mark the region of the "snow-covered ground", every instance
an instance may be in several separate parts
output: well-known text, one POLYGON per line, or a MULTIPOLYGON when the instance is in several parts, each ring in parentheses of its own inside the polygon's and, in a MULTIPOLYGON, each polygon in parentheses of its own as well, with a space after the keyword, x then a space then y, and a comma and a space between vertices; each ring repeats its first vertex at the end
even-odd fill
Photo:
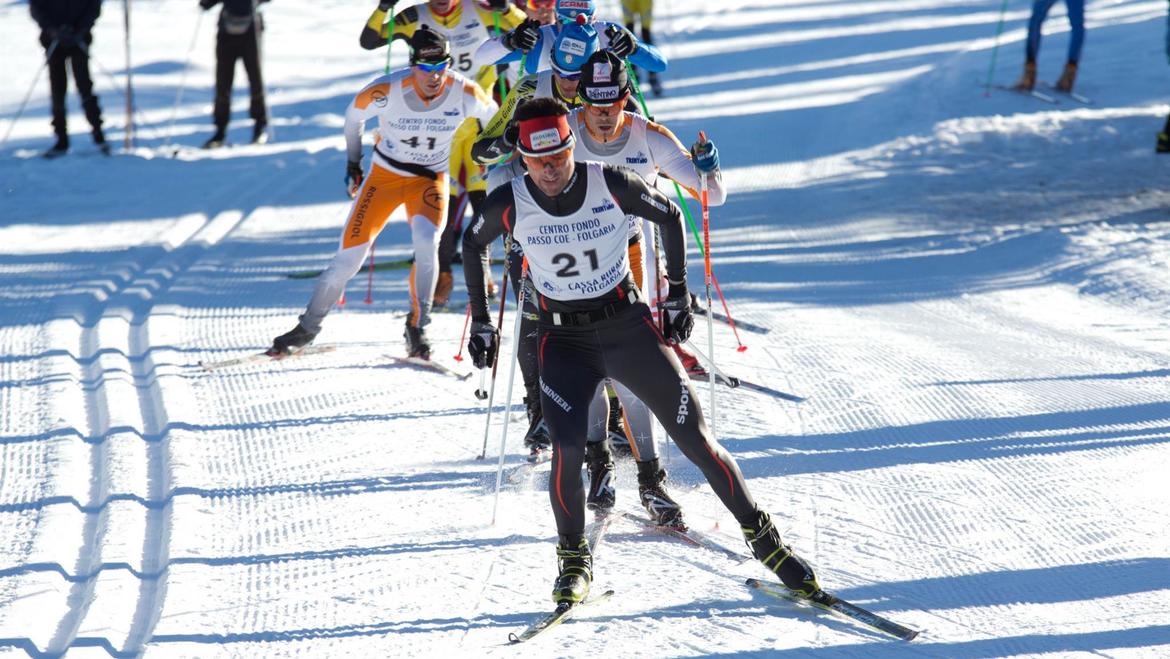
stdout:
MULTIPOLYGON (((202 18, 194 0, 133 3, 139 147, 107 159, 95 154, 79 111, 70 116, 75 152, 52 163, 35 156, 50 143, 45 76, 0 157, 0 655, 11 656, 708 656, 923 657, 1170 656, 1170 255, 1166 161, 1152 146, 1168 110, 1163 0, 1092 0, 1079 90, 1095 102, 1052 105, 999 90, 983 95, 1001 3, 987 0, 657 2, 657 29, 670 63, 664 99, 648 99, 655 114, 689 144, 701 128, 718 143, 732 197, 712 214, 715 270, 736 318, 771 330, 742 333, 744 353, 726 326, 716 326, 717 357, 728 372, 807 397, 800 405, 749 392, 718 390, 718 434, 790 541, 837 594, 925 632, 910 645, 752 593, 741 582, 765 571, 617 522, 597 557, 595 588, 615 588, 616 597, 528 646, 508 647, 505 639, 547 608, 555 562, 545 474, 501 493, 499 518, 491 524, 499 425, 492 428, 488 461, 479 461, 485 414, 469 383, 396 365, 406 304, 404 270, 379 273, 367 306, 364 275, 351 283, 348 307, 330 317, 318 342, 338 350, 279 363, 204 372, 197 363, 253 353, 293 325, 314 284, 285 274, 325 266, 347 209, 340 125, 348 97, 384 63, 356 43, 372 2, 285 0, 268 5, 267 68, 276 142, 205 153, 190 149, 209 135, 214 13, 202 18)), ((0 6, 0 129, 7 132, 42 56, 25 1, 0 6)), ((123 137, 122 3, 108 2, 96 30, 94 73, 115 144, 123 137)), ((739 548, 738 528, 692 466, 669 451, 670 483, 693 526, 739 548)), ((1029 1, 1010 0, 995 79, 1006 85, 1018 74, 1029 1)), ((1054 80, 1063 60, 1068 28, 1059 4, 1047 23, 1040 78, 1054 80)), ((453 366, 464 316, 445 312, 430 327, 438 358, 453 366)), ((406 227, 395 223, 378 242, 379 259, 407 256, 406 227)), ((637 510, 633 464, 619 463, 619 509, 637 510)), ((231 141, 245 142, 250 128, 239 76, 231 141)), ((506 461, 519 462, 522 423, 511 424, 506 461)))

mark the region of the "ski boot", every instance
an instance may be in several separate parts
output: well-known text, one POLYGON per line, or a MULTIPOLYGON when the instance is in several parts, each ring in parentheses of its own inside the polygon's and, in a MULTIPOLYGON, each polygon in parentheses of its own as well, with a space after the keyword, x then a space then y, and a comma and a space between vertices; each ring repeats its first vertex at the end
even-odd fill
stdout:
POLYGON ((308 331, 299 323, 290 331, 275 338, 272 347, 267 350, 266 354, 273 357, 281 357, 289 355, 307 345, 313 341, 317 333, 308 331))
POLYGON ((1157 134, 1156 153, 1170 153, 1170 135, 1166 132, 1161 132, 1157 134))
POLYGON ((654 459, 637 463, 640 500, 654 523, 659 526, 676 528, 685 530, 686 526, 682 516, 681 507, 666 492, 664 488, 666 472, 660 468, 658 457, 654 459))
POLYGON ((589 489, 586 500, 587 509, 596 510, 608 510, 613 508, 616 498, 616 492, 613 486, 613 472, 614 466, 611 453, 605 441, 586 444, 586 462, 590 477, 589 489))
POLYGON ((55 144, 49 149, 42 153, 42 157, 49 159, 54 159, 64 155, 69 151, 69 139, 67 134, 58 134, 55 144))
POLYGON ((1036 80, 1036 62, 1026 62, 1024 70, 1019 80, 1013 84, 1012 89, 1021 92, 1030 92, 1034 89, 1036 80))
POLYGON ((270 136, 267 127, 267 123, 264 121, 258 121, 254 124, 251 142, 252 144, 261 145, 266 144, 269 140, 270 136))
POLYGON ((533 462, 538 462, 542 460, 544 454, 551 449, 551 439, 543 415, 539 394, 530 395, 524 397, 529 423, 529 427, 524 438, 524 445, 529 451, 528 461, 533 462))
POLYGON ((1074 61, 1068 61, 1065 66, 1060 77, 1055 85, 1056 90, 1066 93, 1071 93, 1076 79, 1078 64, 1074 61))
POLYGON ((406 342, 408 357, 424 359, 429 361, 431 349, 423 328, 414 326, 410 314, 408 314, 406 321, 404 332, 404 337, 406 342))
POLYGON ((453 273, 448 271, 439 273, 433 297, 433 306, 438 307, 444 306, 449 302, 450 296, 453 290, 453 273))
POLYGON ((613 453, 621 457, 628 457, 632 455, 632 451, 626 429, 623 410, 617 396, 612 394, 609 398, 609 415, 607 425, 607 437, 613 453))
POLYGON ((757 519, 750 525, 741 527, 746 541, 754 556, 779 578, 783 585, 800 597, 809 598, 821 590, 811 566, 782 542, 767 512, 758 511, 757 519))
POLYGON ((577 604, 588 596, 592 579, 592 556, 586 540, 578 535, 575 543, 562 536, 557 548, 559 576, 555 579, 552 595, 553 601, 557 606, 577 604))
POLYGON ((219 148, 224 145, 226 138, 225 128, 217 128, 215 132, 202 146, 203 149, 207 150, 219 148))

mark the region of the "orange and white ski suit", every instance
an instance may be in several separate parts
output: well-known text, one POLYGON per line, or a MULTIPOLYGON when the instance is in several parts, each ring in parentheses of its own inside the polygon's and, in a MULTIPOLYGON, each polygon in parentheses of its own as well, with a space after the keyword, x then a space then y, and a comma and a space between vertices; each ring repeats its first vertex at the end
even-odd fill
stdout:
POLYGON ((439 238, 447 218, 448 166, 452 141, 457 128, 467 118, 476 119, 481 125, 491 118, 498 106, 474 82, 448 68, 438 95, 426 100, 415 85, 412 68, 403 68, 373 80, 355 96, 346 113, 345 132, 349 161, 360 161, 362 153, 361 132, 367 119, 378 118, 378 138, 371 167, 356 195, 343 230, 338 251, 327 270, 321 276, 305 313, 300 320, 304 329, 318 333, 322 320, 339 298, 347 281, 358 272, 372 244, 395 210, 404 204, 415 250, 409 281, 412 326, 422 327, 429 323, 431 303, 437 277, 437 254, 439 238))

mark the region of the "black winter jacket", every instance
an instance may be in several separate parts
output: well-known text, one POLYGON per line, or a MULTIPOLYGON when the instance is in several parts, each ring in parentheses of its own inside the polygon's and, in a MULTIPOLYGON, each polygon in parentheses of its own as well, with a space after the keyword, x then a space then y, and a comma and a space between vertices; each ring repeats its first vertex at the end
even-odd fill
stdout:
POLYGON ((50 30, 65 25, 72 27, 75 32, 84 33, 90 31, 100 14, 101 6, 101 0, 30 0, 30 11, 33 18, 42 30, 50 30))

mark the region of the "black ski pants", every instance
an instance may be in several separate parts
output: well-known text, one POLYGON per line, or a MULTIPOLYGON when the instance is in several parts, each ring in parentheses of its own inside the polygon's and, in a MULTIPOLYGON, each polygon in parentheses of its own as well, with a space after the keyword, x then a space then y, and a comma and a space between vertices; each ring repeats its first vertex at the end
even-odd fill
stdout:
POLYGON ((622 383, 652 411, 687 459, 698 466, 721 501, 742 525, 756 522, 758 510, 734 459, 712 439, 688 375, 652 320, 648 305, 636 301, 613 317, 581 327, 556 326, 540 319, 538 352, 543 413, 552 439, 553 453, 549 495, 561 540, 575 541, 583 532, 585 524, 585 497, 582 475, 589 403, 602 379, 608 376, 622 383))
POLYGON ((250 117, 260 124, 267 124, 267 116, 263 82, 260 65, 258 37, 254 25, 247 32, 237 35, 229 34, 221 30, 217 35, 216 55, 217 59, 213 119, 216 127, 221 130, 226 129, 229 122, 231 110, 231 95, 237 60, 242 60, 249 82, 251 100, 250 107, 250 117))
MULTIPOLYGON (((66 114, 66 95, 68 83, 66 69, 66 59, 71 65, 73 75, 86 117, 95 133, 101 130, 102 122, 101 111, 98 98, 93 92, 93 83, 89 68, 88 46, 93 41, 90 32, 78 36, 82 41, 78 44, 58 44, 48 55, 47 65, 49 72, 51 99, 52 125, 57 136, 67 137, 66 114)), ((52 44, 52 39, 46 34, 42 34, 40 39, 43 46, 48 50, 52 44)))

